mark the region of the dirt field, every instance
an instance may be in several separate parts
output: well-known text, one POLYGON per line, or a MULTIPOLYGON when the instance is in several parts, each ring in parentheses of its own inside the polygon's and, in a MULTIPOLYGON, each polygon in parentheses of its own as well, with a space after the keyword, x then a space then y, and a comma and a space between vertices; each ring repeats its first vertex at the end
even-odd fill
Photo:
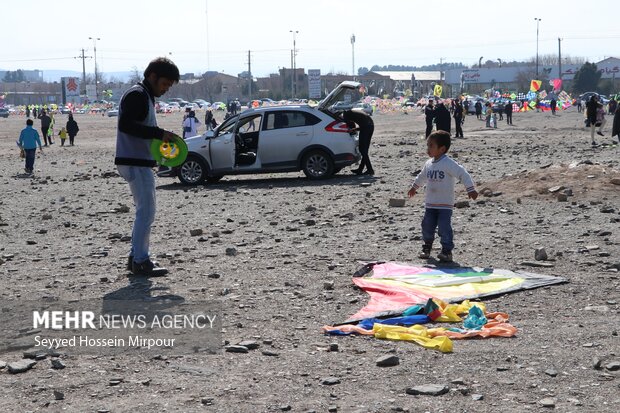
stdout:
MULTIPOLYGON (((486 301, 489 310, 507 312, 519 330, 517 338, 454 341, 454 353, 444 354, 407 343, 356 337, 327 337, 320 332, 323 325, 344 320, 365 304, 367 294, 354 288, 351 279, 361 260, 389 260, 419 263, 423 195, 407 201, 405 208, 389 208, 389 198, 403 198, 414 176, 426 159, 422 114, 377 114, 371 154, 376 177, 356 177, 344 171, 328 181, 310 182, 301 173, 229 177, 214 185, 186 188, 173 179, 157 179, 158 211, 150 249, 172 273, 148 282, 129 282, 125 268, 134 210, 127 183, 113 172, 116 118, 76 114, 80 128, 75 147, 52 146, 36 159, 34 178, 22 177, 23 163, 14 144, 25 118, 0 119, 0 193, 0 298, 36 301, 51 297, 63 300, 87 300, 122 292, 139 295, 175 294, 189 301, 220 300, 223 311, 223 341, 232 344, 253 339, 259 347, 244 354, 224 352, 205 356, 147 357, 138 351, 124 356, 60 356, 66 368, 53 370, 49 356, 24 373, 10 374, 0 361, 0 412, 264 412, 268 411, 321 412, 521 412, 554 410, 564 412, 618 412, 620 407, 620 219, 620 182, 619 146, 612 145, 609 128, 593 149, 579 113, 572 109, 555 115, 532 112, 514 114, 514 125, 490 129, 470 115, 464 126, 465 139, 454 140, 450 152, 473 176, 479 190, 487 195, 454 212, 455 243, 454 258, 461 265, 523 270, 567 277, 570 283, 507 295, 486 301), (439 396, 412 396, 404 389, 421 384, 447 385, 451 391, 439 396), (531 268, 521 263, 534 261, 534 249, 544 246, 549 256, 547 267, 531 268), (387 354, 398 355, 401 363, 394 367, 377 367, 376 359, 387 354), (338 377, 339 384, 322 384, 327 377, 338 377), (203 236, 190 236, 191 229, 203 229, 203 236), (339 351, 327 351, 336 342, 339 351)), ((180 132, 181 114, 158 117, 160 126, 180 132)), ((0 354, 2 362, 20 361, 23 351, 0 354)), ((457 200, 468 199, 461 185, 457 200)))

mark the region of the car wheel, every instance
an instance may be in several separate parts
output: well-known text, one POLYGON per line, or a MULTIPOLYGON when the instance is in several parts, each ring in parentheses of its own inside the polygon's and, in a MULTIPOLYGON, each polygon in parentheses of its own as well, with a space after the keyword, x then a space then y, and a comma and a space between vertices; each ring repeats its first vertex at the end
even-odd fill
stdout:
POLYGON ((220 176, 208 176, 206 179, 207 182, 210 183, 216 183, 220 181, 223 177, 223 175, 218 175, 220 176))
POLYGON ((188 156, 184 163, 180 167, 178 172, 178 176, 181 182, 186 185, 197 185, 204 181, 207 177, 207 166, 203 160, 196 156, 188 156))
POLYGON ((302 168, 305 175, 310 179, 316 180, 319 179, 324 179, 330 177, 334 172, 334 164, 330 156, 322 150, 312 150, 303 157, 302 164, 302 168))

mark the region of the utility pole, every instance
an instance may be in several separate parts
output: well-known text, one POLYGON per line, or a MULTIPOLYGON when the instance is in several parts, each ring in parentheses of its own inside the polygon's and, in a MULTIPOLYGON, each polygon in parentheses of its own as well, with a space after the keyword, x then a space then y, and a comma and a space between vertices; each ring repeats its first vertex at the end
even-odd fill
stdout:
POLYGON ((95 69, 95 82, 96 100, 99 100, 98 89, 98 75, 96 47, 96 41, 102 39, 94 37, 89 37, 90 40, 93 40, 94 49, 95 69))
POLYGON ((300 32, 296 30, 290 30, 289 32, 293 34, 293 48, 291 57, 292 63, 292 72, 293 70, 292 79, 292 97, 295 98, 296 96, 296 78, 295 74, 296 70, 295 71, 296 61, 296 35, 300 32))
POLYGON ((85 56, 85 51, 82 47, 81 51, 81 55, 73 58, 77 59, 81 58, 82 59, 83 69, 83 76, 82 83, 83 87, 82 92, 83 95, 86 95, 86 87, 85 62, 85 58, 92 58, 92 56, 85 56))
POLYGON ((542 19, 538 18, 535 18, 537 28, 536 33, 536 76, 538 79, 539 71, 539 54, 538 50, 539 40, 539 24, 542 19))
POLYGON ((353 33, 351 37, 352 53, 352 71, 351 76, 352 74, 352 79, 355 80, 355 60, 354 47, 355 41, 356 39, 354 34, 353 33))
POLYGON ((252 89, 252 83, 251 64, 251 52, 252 51, 248 50, 248 77, 249 81, 248 94, 248 98, 251 99, 252 89))
POLYGON ((562 77, 562 72, 561 53, 561 43, 562 39, 560 38, 558 38, 558 54, 559 72, 559 78, 561 81, 562 77))

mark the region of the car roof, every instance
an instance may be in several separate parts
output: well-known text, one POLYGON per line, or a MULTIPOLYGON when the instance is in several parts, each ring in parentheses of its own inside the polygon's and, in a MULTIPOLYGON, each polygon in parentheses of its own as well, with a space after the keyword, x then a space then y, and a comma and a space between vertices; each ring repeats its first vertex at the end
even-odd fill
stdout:
POLYGON ((254 113, 260 113, 268 111, 276 111, 293 110, 306 109, 315 110, 307 104, 303 104, 301 105, 283 105, 279 106, 261 107, 247 109, 247 110, 241 113, 244 114, 249 112, 254 113))

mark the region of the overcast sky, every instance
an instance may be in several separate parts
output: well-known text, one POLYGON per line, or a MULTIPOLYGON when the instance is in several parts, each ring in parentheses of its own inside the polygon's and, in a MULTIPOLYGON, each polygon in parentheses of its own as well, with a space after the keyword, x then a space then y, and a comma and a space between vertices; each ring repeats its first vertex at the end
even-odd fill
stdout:
MULTIPOLYGON (((558 37, 562 37, 562 55, 583 56, 594 62, 610 56, 620 57, 620 0, 582 0, 546 1, 534 0, 502 1, 446 0, 442 1, 384 0, 262 0, 246 1, 224 0, 107 0, 101 1, 47 0, 3 1, 0 14, 3 39, 0 45, 0 69, 82 70, 81 59, 74 59, 84 47, 87 55, 93 56, 93 41, 88 37, 97 37, 97 63, 101 72, 141 70, 156 56, 167 55, 178 65, 182 73, 216 70, 234 75, 247 69, 247 51, 251 50, 252 73, 256 76, 265 76, 291 64, 292 30, 296 31, 297 67, 347 73, 352 71, 351 35, 355 34, 355 67, 390 64, 419 66, 443 61, 475 64, 479 58, 508 61, 532 58, 536 53, 536 17, 541 19, 539 35, 539 55, 558 54, 558 37)), ((94 72, 94 59, 86 59, 86 72, 94 72)))

